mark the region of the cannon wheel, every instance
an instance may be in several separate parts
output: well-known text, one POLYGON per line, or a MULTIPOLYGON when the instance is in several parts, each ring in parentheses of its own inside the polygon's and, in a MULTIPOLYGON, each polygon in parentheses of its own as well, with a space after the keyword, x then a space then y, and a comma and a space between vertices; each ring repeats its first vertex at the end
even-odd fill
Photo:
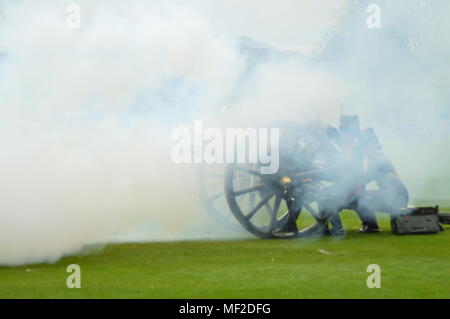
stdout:
MULTIPOLYGON (((303 168, 309 165, 301 165, 297 168, 293 163, 292 158, 288 153, 300 144, 303 149, 324 143, 325 134, 321 134, 320 138, 311 132, 310 128, 305 127, 298 123, 284 122, 271 125, 281 129, 280 144, 280 169, 277 174, 269 175, 260 174, 260 164, 231 164, 226 167, 224 184, 226 200, 236 220, 247 230, 254 235, 262 239, 275 238, 291 238, 308 237, 322 234, 331 216, 329 213, 324 213, 321 209, 321 195, 324 191, 324 183, 330 185, 330 181, 323 181, 318 178, 312 179, 309 171, 303 168), (305 197, 301 199, 302 207, 297 217, 297 223, 298 231, 278 232, 287 221, 289 217, 285 188, 281 182, 284 176, 289 176, 299 185, 307 185, 312 192, 311 197, 305 193, 305 197), (282 150, 289 151, 283 154, 282 150)), ((313 157, 307 161, 313 161, 313 157)))

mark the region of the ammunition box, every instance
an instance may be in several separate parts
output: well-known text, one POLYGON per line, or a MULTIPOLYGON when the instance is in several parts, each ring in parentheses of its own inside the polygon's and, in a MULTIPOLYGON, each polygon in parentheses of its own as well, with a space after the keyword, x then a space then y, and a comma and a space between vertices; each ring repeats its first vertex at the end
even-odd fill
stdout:
POLYGON ((439 232, 443 230, 443 229, 439 222, 439 217, 438 215, 439 211, 439 207, 419 207, 415 208, 410 208, 402 209, 400 215, 396 216, 392 216, 391 221, 392 232, 395 234, 434 234, 439 232))

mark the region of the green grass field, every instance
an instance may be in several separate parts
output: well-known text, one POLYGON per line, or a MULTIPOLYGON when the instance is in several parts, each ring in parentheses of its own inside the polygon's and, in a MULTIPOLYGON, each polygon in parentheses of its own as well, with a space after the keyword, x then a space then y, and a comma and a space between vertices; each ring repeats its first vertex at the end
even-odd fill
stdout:
POLYGON ((111 245, 86 255, 65 258, 54 264, 46 264, 0 268, 0 298, 450 298, 450 229, 437 235, 396 236, 391 234, 388 219, 380 216, 383 232, 379 234, 357 234, 358 220, 354 213, 347 212, 342 214, 349 235, 342 239, 324 238, 313 240, 258 240, 185 242, 111 245), (81 268, 81 289, 70 289, 66 287, 66 267, 70 264, 78 264, 81 268), (378 264, 381 268, 381 289, 369 289, 366 285, 368 264, 378 264))

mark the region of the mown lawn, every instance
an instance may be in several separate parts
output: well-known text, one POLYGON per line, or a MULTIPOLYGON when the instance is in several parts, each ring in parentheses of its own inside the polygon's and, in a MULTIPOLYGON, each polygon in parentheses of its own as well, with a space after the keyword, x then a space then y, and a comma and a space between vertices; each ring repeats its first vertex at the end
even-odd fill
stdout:
POLYGON ((54 264, 45 264, 14 267, 0 267, 0 298, 450 298, 450 229, 437 235, 395 236, 391 234, 388 220, 383 216, 381 223, 383 233, 369 235, 356 233, 358 221, 354 213, 347 212, 342 215, 349 235, 342 239, 324 238, 313 240, 259 240, 184 242, 110 245, 88 255, 68 257, 54 264), (81 289, 69 289, 66 285, 66 267, 70 264, 78 264, 81 268, 81 289), (369 289, 366 285, 368 264, 378 264, 381 268, 381 289, 369 289))

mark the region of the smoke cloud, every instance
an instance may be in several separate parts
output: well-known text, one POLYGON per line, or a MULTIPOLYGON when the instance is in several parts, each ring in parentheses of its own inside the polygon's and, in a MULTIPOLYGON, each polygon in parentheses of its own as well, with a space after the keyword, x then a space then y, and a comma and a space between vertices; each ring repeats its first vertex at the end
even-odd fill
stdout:
POLYGON ((450 188, 444 180, 434 192, 426 192, 432 176, 448 171, 448 153, 440 146, 448 125, 450 97, 446 91, 450 73, 448 59, 450 47, 448 28, 449 5, 444 1, 378 1, 382 11, 382 28, 375 31, 366 27, 368 1, 335 1, 325 4, 311 0, 255 1, 156 1, 75 1, 81 10, 80 29, 68 28, 67 1, 2 1, 0 8, 0 188, 0 264, 11 265, 55 261, 65 255, 76 253, 87 246, 122 241, 146 241, 229 238, 248 236, 245 232, 229 232, 207 216, 198 198, 196 166, 172 164, 170 135, 173 128, 201 119, 214 126, 244 127, 276 120, 302 119, 313 113, 318 113, 323 121, 336 124, 342 103, 346 112, 360 114, 364 124, 375 126, 387 153, 394 161, 407 185, 412 187, 414 201, 442 199, 450 188))

